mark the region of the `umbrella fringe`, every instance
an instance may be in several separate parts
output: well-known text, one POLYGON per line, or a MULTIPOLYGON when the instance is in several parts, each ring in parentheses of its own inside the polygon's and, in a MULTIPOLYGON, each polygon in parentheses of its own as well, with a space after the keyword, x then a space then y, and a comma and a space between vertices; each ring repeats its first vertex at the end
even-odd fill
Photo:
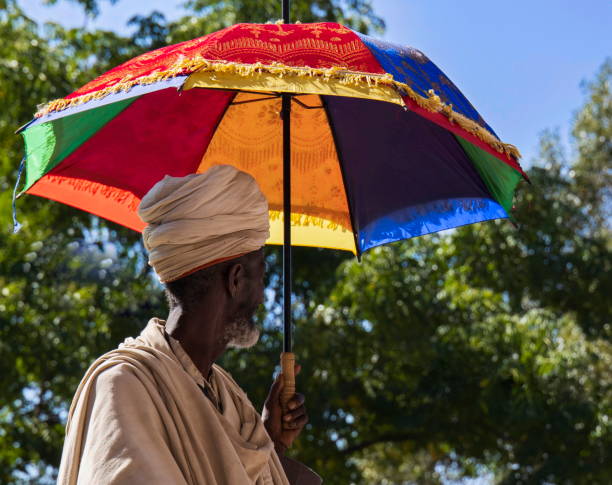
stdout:
MULTIPOLYGON (((65 184, 70 191, 77 192, 84 192, 88 194, 101 196, 118 204, 125 206, 129 210, 136 212, 140 203, 140 199, 131 192, 109 185, 84 179, 80 179, 69 177, 63 177, 51 174, 45 174, 47 181, 60 186, 65 184)), ((22 192, 18 195, 21 195, 26 192, 22 192)))
MULTIPOLYGON (((305 227, 310 226, 333 230, 347 230, 343 225, 337 222, 327 219, 300 213, 291 213, 291 225, 305 227)), ((270 221, 283 220, 283 211, 271 210, 269 212, 269 217, 270 221)))
POLYGON ((403 97, 407 97, 420 107, 430 112, 439 113, 448 118, 451 123, 455 123, 467 132, 475 136, 499 152, 518 160, 522 155, 514 145, 502 142, 490 132, 476 122, 453 110, 453 105, 444 103, 434 90, 429 90, 427 97, 418 94, 407 84, 395 81, 391 73, 380 74, 351 71, 336 66, 328 68, 319 68, 288 66, 280 63, 262 64, 263 63, 246 64, 224 61, 214 61, 201 58, 186 59, 182 57, 170 69, 134 78, 127 76, 115 84, 96 91, 72 98, 54 100, 44 106, 34 116, 39 118, 53 112, 59 111, 106 97, 111 94, 129 91, 133 86, 152 84, 182 75, 187 75, 197 72, 228 73, 246 77, 256 74, 271 74, 281 77, 316 77, 349 85, 361 86, 365 83, 368 87, 377 86, 387 86, 393 89, 403 97))

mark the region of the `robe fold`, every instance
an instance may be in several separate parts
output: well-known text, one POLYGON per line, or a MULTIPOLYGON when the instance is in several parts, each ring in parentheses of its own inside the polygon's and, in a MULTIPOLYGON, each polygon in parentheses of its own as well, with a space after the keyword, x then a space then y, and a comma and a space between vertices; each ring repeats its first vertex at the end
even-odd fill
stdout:
POLYGON ((221 403, 222 413, 195 383, 193 377, 176 356, 165 337, 163 322, 153 318, 138 338, 128 339, 116 349, 102 356, 92 364, 79 386, 69 412, 64 447, 58 480, 60 485, 144 484, 157 485, 237 485, 244 484, 267 485, 290 485, 286 475, 260 417, 245 394, 226 371, 213 364, 210 380, 221 403))

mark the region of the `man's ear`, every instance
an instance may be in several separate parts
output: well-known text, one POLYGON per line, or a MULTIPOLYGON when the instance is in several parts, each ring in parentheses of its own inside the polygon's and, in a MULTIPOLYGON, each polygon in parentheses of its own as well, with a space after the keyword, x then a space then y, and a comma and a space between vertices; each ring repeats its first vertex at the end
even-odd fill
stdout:
POLYGON ((245 268, 241 263, 237 263, 230 266, 227 274, 226 287, 231 298, 235 298, 242 286, 245 275, 245 268))

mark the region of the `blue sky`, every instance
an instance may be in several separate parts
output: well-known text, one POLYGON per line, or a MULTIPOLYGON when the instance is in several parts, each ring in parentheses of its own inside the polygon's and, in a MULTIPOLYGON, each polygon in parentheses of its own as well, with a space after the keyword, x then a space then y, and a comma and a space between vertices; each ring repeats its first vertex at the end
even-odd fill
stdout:
MULTIPOLYGON (((580 2, 565 0, 463 0, 374 0, 375 11, 387 21, 386 40, 419 48, 425 53, 450 77, 504 141, 517 145, 523 153, 525 166, 537 154, 538 136, 545 128, 558 128, 566 141, 574 113, 584 100, 580 85, 582 80, 591 78, 607 56, 612 56, 612 0, 584 0, 580 2)), ((21 4, 32 17, 40 21, 51 20, 72 26, 109 29, 127 33, 126 21, 134 14, 160 10, 171 20, 182 15, 181 0, 120 0, 114 7, 106 4, 97 20, 86 19, 81 11, 65 0, 52 7, 44 6, 42 0, 21 0, 21 4)))

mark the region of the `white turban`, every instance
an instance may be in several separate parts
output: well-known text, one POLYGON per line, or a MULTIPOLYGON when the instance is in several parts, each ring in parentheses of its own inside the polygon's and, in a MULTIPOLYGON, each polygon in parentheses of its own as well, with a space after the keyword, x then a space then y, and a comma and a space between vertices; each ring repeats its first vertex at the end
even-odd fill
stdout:
POLYGON ((177 177, 167 176, 151 188, 141 201, 138 211, 139 216, 147 225, 143 232, 144 244, 149 253, 149 264, 154 268, 161 282, 170 282, 208 265, 257 250, 262 247, 269 236, 268 203, 252 176, 229 165, 216 165, 203 173, 177 177))

